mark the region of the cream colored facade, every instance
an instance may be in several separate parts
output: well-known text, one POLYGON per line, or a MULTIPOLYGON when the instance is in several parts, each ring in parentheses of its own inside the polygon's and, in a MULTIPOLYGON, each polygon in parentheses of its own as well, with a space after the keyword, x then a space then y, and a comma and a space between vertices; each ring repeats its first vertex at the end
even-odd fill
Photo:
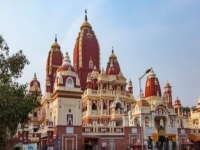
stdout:
POLYGON ((199 125, 200 119, 200 110, 199 112, 200 108, 200 97, 198 100, 198 104, 196 110, 195 108, 191 108, 190 111, 189 124, 189 128, 194 130, 193 131, 193 132, 197 132, 198 134, 198 130, 200 127, 200 123, 199 125))

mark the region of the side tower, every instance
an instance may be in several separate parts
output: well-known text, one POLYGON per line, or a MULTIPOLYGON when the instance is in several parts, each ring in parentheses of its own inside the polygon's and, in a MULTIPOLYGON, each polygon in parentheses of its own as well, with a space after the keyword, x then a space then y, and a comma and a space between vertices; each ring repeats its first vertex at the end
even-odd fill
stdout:
POLYGON ((82 122, 81 117, 82 113, 81 112, 82 108, 81 101, 82 92, 80 88, 80 81, 76 73, 74 68, 71 64, 71 62, 68 53, 66 53, 61 66, 58 68, 54 84, 54 90, 52 94, 52 100, 49 108, 50 110, 50 121, 51 119, 54 126, 54 135, 58 135, 63 139, 61 140, 60 141, 60 148, 63 149, 77 149, 81 146, 79 141, 81 141, 82 129, 82 122))
POLYGON ((87 18, 87 11, 85 11, 85 20, 83 24, 81 25, 79 34, 75 44, 73 56, 73 65, 80 79, 81 87, 81 88, 83 91, 86 87, 86 82, 88 73, 92 71, 95 64, 97 70, 100 70, 100 49, 98 41, 94 32, 92 29, 92 26, 88 23, 87 18))
POLYGON ((170 83, 167 82, 164 88, 164 90, 165 96, 168 102, 168 107, 173 107, 172 102, 172 92, 171 88, 172 88, 170 84, 170 83))
POLYGON ((48 93, 52 93, 53 91, 53 86, 55 79, 57 69, 61 66, 63 57, 63 55, 60 49, 61 48, 59 44, 57 42, 57 37, 55 37, 55 41, 52 45, 50 50, 48 54, 46 66, 46 82, 48 82, 48 84, 46 84, 46 91, 44 92, 48 93))
POLYGON ((156 76, 156 75, 153 70, 152 68, 151 71, 150 71, 146 81, 145 94, 145 98, 147 98, 153 96, 161 96, 161 90, 159 82, 157 77, 156 76))

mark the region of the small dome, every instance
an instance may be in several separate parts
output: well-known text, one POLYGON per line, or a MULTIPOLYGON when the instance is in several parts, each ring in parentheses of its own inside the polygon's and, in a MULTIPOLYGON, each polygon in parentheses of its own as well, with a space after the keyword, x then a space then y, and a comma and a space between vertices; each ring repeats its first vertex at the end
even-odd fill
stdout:
POLYGON ((40 82, 37 80, 36 73, 34 73, 34 77, 30 83, 30 87, 32 87, 34 84, 35 82, 39 88, 40 86, 40 82))
POLYGON ((57 42, 57 35, 55 38, 55 44, 54 42, 51 46, 51 48, 56 48, 60 49, 60 46, 57 42))
POLYGON ((71 61, 69 57, 68 53, 66 53, 65 57, 64 57, 62 65, 58 68, 58 71, 65 71, 70 70, 74 72, 75 72, 75 70, 73 66, 71 65, 71 61))
POLYGON ((151 67, 151 71, 149 73, 148 77, 156 77, 156 75, 151 67))
POLYGON ((114 53, 113 47, 112 49, 112 53, 109 58, 109 59, 113 59, 113 60, 117 59, 117 57, 114 53))
POLYGON ((132 83, 131 78, 128 83, 128 87, 132 87, 132 83))
POLYGON ((174 106, 181 106, 181 103, 178 97, 177 98, 175 101, 174 106))
POLYGON ((166 82, 165 87, 167 87, 171 86, 169 82, 167 80, 167 84, 166 82))
POLYGON ((80 29, 82 30, 84 28, 88 28, 92 29, 92 26, 85 20, 83 24, 81 25, 80 29))

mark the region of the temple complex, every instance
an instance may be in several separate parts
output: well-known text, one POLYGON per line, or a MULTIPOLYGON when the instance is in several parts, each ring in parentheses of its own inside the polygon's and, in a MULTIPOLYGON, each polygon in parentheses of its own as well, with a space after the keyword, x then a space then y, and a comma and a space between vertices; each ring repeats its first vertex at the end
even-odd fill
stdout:
POLYGON ((16 136, 23 144, 37 143, 40 150, 75 150, 98 150, 105 149, 114 150, 135 147, 139 149, 146 147, 152 150, 155 145, 159 148, 164 147, 169 150, 175 147, 179 147, 183 144, 188 144, 195 141, 190 138, 191 133, 200 133, 197 130, 199 126, 199 104, 196 111, 191 110, 190 115, 183 111, 181 101, 178 97, 173 103, 172 94, 172 87, 168 81, 163 88, 160 85, 159 80, 152 68, 146 71, 140 80, 147 75, 145 86, 141 85, 139 96, 134 93, 132 82, 123 75, 123 68, 118 61, 117 56, 112 47, 110 56, 103 56, 108 58, 107 66, 101 68, 100 49, 99 43, 94 31, 88 21, 86 12, 85 18, 75 43, 72 63, 68 52, 64 50, 61 51, 61 47, 58 43, 57 36, 51 46, 47 57, 46 70, 46 79, 44 95, 42 95, 41 87, 40 83, 35 74, 30 83, 29 95, 37 88, 40 93, 38 99, 41 103, 41 107, 34 110, 34 113, 30 114, 31 119, 26 125, 23 130, 19 124, 16 136), (141 91, 144 87, 145 92, 141 91))

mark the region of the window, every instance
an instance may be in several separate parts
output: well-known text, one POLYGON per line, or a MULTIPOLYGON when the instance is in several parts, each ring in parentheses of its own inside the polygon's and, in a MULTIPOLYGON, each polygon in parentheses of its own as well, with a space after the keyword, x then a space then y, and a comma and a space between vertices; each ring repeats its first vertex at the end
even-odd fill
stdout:
POLYGON ((37 112, 34 112, 33 116, 36 117, 37 117, 37 112))
POLYGON ((103 108, 105 111, 107 108, 106 103, 104 101, 103 108))
POLYGON ((33 128, 33 132, 37 132, 39 130, 37 128, 33 128))
POLYGON ((74 83, 72 77, 68 77, 66 81, 66 87, 74 87, 74 83))
POLYGON ((93 103, 92 106, 92 110, 97 110, 97 107, 95 103, 93 103))

